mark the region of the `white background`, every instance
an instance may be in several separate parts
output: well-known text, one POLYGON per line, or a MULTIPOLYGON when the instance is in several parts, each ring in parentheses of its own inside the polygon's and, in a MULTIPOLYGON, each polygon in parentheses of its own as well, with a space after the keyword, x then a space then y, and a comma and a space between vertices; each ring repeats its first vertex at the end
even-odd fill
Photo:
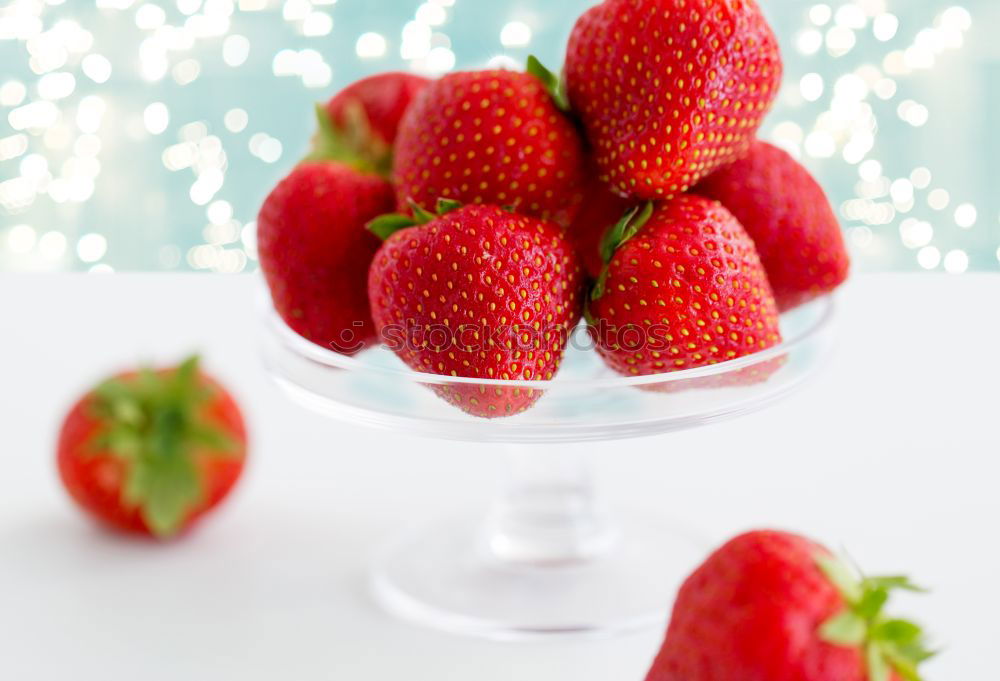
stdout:
MULTIPOLYGON (((263 373, 256 350, 253 281, 246 277, 116 275, 108 277, 2 275, 0 290, 0 679, 39 681, 199 680, 476 681, 641 681, 663 633, 656 631, 605 641, 499 644, 452 637, 398 623, 372 605, 365 589, 366 562, 379 544, 410 520, 458 509, 473 513, 486 502, 500 470, 500 459, 490 447, 416 440, 323 420, 287 402, 263 373), (105 374, 139 361, 174 361, 196 348, 243 402, 253 429, 253 463, 236 497, 189 538, 164 546, 113 537, 82 519, 63 496, 53 471, 53 442, 63 411, 81 391, 105 374)), ((590 446, 608 497, 686 523, 714 546, 741 530, 763 526, 791 528, 844 548, 870 572, 906 572, 935 590, 927 596, 902 600, 899 608, 923 620, 946 650, 928 669, 930 679, 985 678, 993 674, 1000 595, 1000 497, 997 493, 1000 449, 1000 276, 889 275, 857 277, 841 296, 838 353, 817 379, 799 394, 766 412, 717 426, 659 438, 590 446)))

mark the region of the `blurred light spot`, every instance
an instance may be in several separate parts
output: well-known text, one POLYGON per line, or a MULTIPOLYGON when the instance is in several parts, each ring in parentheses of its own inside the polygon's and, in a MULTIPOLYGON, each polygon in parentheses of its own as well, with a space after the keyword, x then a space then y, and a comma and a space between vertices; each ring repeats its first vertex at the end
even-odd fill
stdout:
POLYGON ((867 182, 873 182, 879 179, 882 173, 882 166, 880 162, 873 159, 869 159, 860 164, 858 171, 860 177, 867 182))
POLYGON ((836 151, 836 144, 834 139, 827 131, 816 131, 809 134, 806 138, 804 146, 807 154, 815 158, 829 158, 833 156, 836 151))
POLYGON ((11 228, 7 234, 7 244, 10 251, 16 254, 24 254, 29 252, 34 248, 36 241, 36 235, 35 231, 30 225, 20 224, 11 228))
POLYGON ((400 57, 407 60, 425 58, 431 50, 431 43, 432 31, 431 27, 426 24, 414 21, 411 21, 404 25, 402 32, 402 41, 400 49, 400 57))
POLYGON ((145 30, 150 30, 155 29, 164 24, 166 17, 165 11, 157 5, 151 4, 144 4, 138 8, 135 17, 135 22, 138 28, 145 30))
POLYGON ((417 21, 431 26, 435 26, 443 24, 447 18, 447 14, 442 5, 436 3, 426 2, 417 9, 415 16, 417 21))
POLYGON ((250 221, 242 229, 240 238, 243 246, 249 258, 256 260, 258 258, 257 249, 257 226, 255 221, 250 221))
POLYGON ((831 7, 825 4, 818 4, 811 7, 809 11, 809 18, 811 22, 818 26, 823 26, 829 22, 833 15, 831 7))
POLYGON ((874 92, 880 99, 885 100, 891 99, 897 93, 897 84, 892 78, 883 78, 876 82, 873 88, 874 92))
POLYGON ((387 50, 387 44, 386 40, 381 34, 373 32, 367 32, 358 37, 356 44, 355 50, 358 57, 365 58, 378 58, 384 56, 387 50))
POLYGON ((912 100, 904 100, 899 106, 897 111, 900 118, 914 127, 920 127, 926 124, 929 118, 929 111, 927 107, 912 100))
POLYGON ((146 107, 143 114, 143 119, 146 130, 153 135, 158 135, 164 132, 167 128, 169 124, 169 112, 166 105, 161 102, 154 102, 146 107))
POLYGON ((487 68, 491 69, 512 70, 520 70, 522 66, 520 62, 507 55, 496 55, 487 60, 487 68))
POLYGON ((98 131, 102 123, 107 107, 106 103, 100 96, 94 95, 88 95, 80 100, 77 108, 76 123, 81 132, 93 134, 98 131))
POLYGON ((39 154, 30 154, 22 159, 19 165, 20 174, 25 178, 37 182, 43 179, 48 173, 48 162, 46 158, 39 154))
POLYGON ((26 95, 26 87, 20 81, 12 80, 4 83, 0 88, 0 105, 10 107, 18 106, 24 99, 26 95))
POLYGON ((229 202, 222 200, 211 202, 206 212, 208 218, 210 222, 216 225, 221 225, 231 220, 233 213, 233 207, 229 202))
POLYGON ((867 18, 862 8, 855 4, 846 4, 840 6, 837 11, 835 17, 835 23, 840 26, 858 30, 863 29, 867 23, 867 18))
POLYGON ((905 247, 913 249, 925 246, 931 242, 934 234, 932 225, 929 222, 918 220, 914 218, 907 218, 901 222, 899 229, 902 243, 905 247))
POLYGON ((945 10, 941 16, 941 24, 946 27, 955 28, 961 30, 969 30, 972 26, 972 17, 968 10, 960 6, 956 6, 945 10))
POLYGON ((248 125, 248 114, 243 108, 236 108, 228 110, 224 117, 224 124, 227 130, 233 133, 238 133, 243 131, 248 125))
POLYGON ((180 85, 187 85, 194 81, 199 77, 201 69, 200 63, 192 57, 179 62, 172 68, 172 78, 180 85))
POLYGON ((912 183, 907 179, 898 179, 893 181, 890 187, 890 195, 894 202, 898 204, 912 201, 914 196, 914 189, 912 183))
POLYGON ((932 180, 932 175, 930 170, 925 167, 919 167, 911 171, 910 180, 916 189, 926 189, 932 180))
POLYGON ((76 80, 72 73, 65 72, 53 72, 45 75, 40 78, 37 84, 37 88, 39 96, 48 100, 55 100, 64 98, 70 95, 74 91, 76 84, 76 80))
POLYGON ((455 55, 450 49, 443 47, 436 47, 429 52, 426 61, 426 68, 430 73, 437 74, 444 73, 454 68, 456 61, 455 55))
POLYGON ((257 133, 250 138, 249 143, 249 149, 252 155, 260 159, 266 163, 273 163, 280 159, 283 150, 281 141, 264 133, 257 133))
POLYGON ((928 205, 935 210, 944 210, 949 204, 950 200, 950 196, 947 190, 938 188, 931 191, 928 196, 928 205))
POLYGON ((249 39, 242 35, 234 34, 226 37, 223 43, 223 59, 226 64, 232 67, 237 67, 245 63, 248 58, 250 49, 250 43, 249 39))
POLYGON ((808 73, 801 78, 800 83, 800 90, 803 97, 806 101, 813 102, 817 101, 822 96, 824 89, 824 82, 822 76, 817 73, 808 73))
POLYGON ((107 58, 99 54, 90 54, 83 58, 81 65, 82 71, 86 76, 96 83, 101 84, 105 83, 110 77, 112 72, 112 64, 107 58))
MULTIPOLYGON (((189 16, 195 13, 201 8, 202 0, 177 0, 176 3, 179 11, 183 14, 189 16)), ((262 0, 265 2, 268 0, 262 0)))
POLYGON ((873 24, 873 31, 876 38, 881 41, 886 42, 892 40, 895 36, 899 27, 899 20, 895 15, 886 13, 875 17, 873 24))
POLYGON ((304 21, 312 10, 311 3, 307 0, 285 0, 282 10, 282 16, 287 21, 304 21))
POLYGON ((853 49, 856 43, 856 37, 854 31, 845 26, 837 25, 828 30, 826 34, 826 44, 828 53, 834 57, 840 57, 845 55, 853 49))
POLYGON ((969 203, 963 203, 956 208, 954 215, 954 219, 957 225, 964 229, 968 229, 974 226, 978 219, 978 213, 976 207, 969 203))
POLYGON ((61 232, 50 231, 43 235, 39 240, 38 244, 39 250, 42 256, 47 259, 54 260, 61 258, 65 253, 67 246, 67 239, 61 232))
POLYGON ((936 269, 940 264, 942 257, 939 249, 933 246, 927 246, 919 250, 917 255, 917 259, 920 266, 925 269, 930 270, 936 269))
POLYGON ((807 29, 797 34, 796 41, 796 45, 799 52, 805 55, 812 55, 818 52, 823 43, 823 36, 821 32, 815 29, 807 29))
POLYGON ((11 110, 8 116, 8 121, 13 130, 25 130, 34 131, 43 130, 54 124, 59 119, 59 109, 49 101, 36 101, 11 110))
POLYGON ((969 257, 967 253, 960 249, 949 251, 944 258, 944 267, 947 272, 953 274, 961 274, 967 272, 969 265, 969 257))
POLYGON ((6 161, 17 157, 25 153, 28 147, 28 138, 25 134, 19 133, 8 137, 0 138, 0 161, 6 161))
POLYGON ((864 249, 869 247, 873 240, 873 232, 868 226, 857 226, 849 229, 848 232, 848 237, 851 243, 860 248, 864 249))
POLYGON ((520 47, 528 45, 531 41, 532 37, 532 28, 525 23, 520 21, 511 21, 504 25, 500 34, 500 40, 503 45, 507 47, 520 47))
POLYGON ((313 11, 304 19, 301 28, 303 35, 313 37, 324 36, 329 34, 333 28, 333 20, 331 16, 325 12, 313 11))
POLYGON ((178 133, 179 139, 188 142, 197 142, 205 138, 208 133, 207 125, 201 121, 197 121, 182 125, 178 133))
POLYGON ((107 241, 104 236, 96 233, 89 233, 82 236, 77 243, 77 254, 81 261, 90 263, 100 260, 107 253, 107 241))

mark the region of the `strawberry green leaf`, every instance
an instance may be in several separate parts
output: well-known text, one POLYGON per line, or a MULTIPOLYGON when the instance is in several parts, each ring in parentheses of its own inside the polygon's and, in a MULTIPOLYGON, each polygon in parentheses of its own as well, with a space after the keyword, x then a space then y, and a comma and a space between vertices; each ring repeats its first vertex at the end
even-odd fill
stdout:
POLYGON ((607 280, 609 272, 609 266, 605 265, 602 269, 591 291, 590 298, 591 301, 596 301, 603 297, 606 290, 607 280))
POLYGON ((572 109, 565 86, 565 81, 547 68, 534 56, 534 55, 528 56, 526 71, 531 75, 539 79, 550 95, 556 107, 563 112, 568 112, 572 109))
POLYGON ((822 624, 820 631, 821 637, 824 641, 841 646, 860 646, 865 642, 868 632, 868 626, 865 620, 852 611, 845 611, 822 624))
POLYGON ((877 577, 859 577, 846 563, 831 555, 822 552, 816 559, 819 568, 844 599, 846 608, 822 624, 818 633, 823 640, 831 644, 863 650, 870 681, 890 681, 893 671, 905 681, 922 681, 918 671, 919 665, 934 654, 925 644, 923 628, 907 620, 887 617, 883 612, 893 590, 923 591, 903 576, 877 577))
POLYGON ((461 208, 463 204, 459 201, 443 198, 439 198, 436 205, 436 211, 439 216, 443 216, 450 212, 461 208))
POLYGON ((203 499, 204 491, 196 461, 200 455, 229 456, 238 454, 239 444, 219 425, 205 418, 202 407, 214 398, 216 389, 201 378, 198 357, 192 357, 173 370, 160 372, 145 370, 104 383, 94 391, 91 402, 93 417, 99 426, 89 448, 93 454, 110 455, 126 463, 120 499, 125 507, 138 509, 151 532, 159 536, 168 536, 181 528, 185 519, 203 499))
POLYGON ((422 207, 421 205, 411 199, 408 202, 413 213, 416 224, 421 225, 427 224, 435 220, 438 216, 422 207))
POLYGON ((418 224, 413 217, 400 214, 388 214, 376 218, 367 223, 366 228, 381 240, 385 241, 394 233, 403 229, 414 226, 418 224))

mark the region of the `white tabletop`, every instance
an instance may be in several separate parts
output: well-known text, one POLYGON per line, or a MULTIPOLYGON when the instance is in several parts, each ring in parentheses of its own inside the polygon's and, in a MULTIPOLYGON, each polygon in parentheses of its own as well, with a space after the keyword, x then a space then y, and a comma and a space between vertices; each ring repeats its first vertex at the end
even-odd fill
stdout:
MULTIPOLYGON (((0 286, 0 679, 40 681, 276 681, 390 681, 640 681, 662 635, 659 631, 602 641, 501 644, 452 637, 397 622, 374 607, 365 589, 365 564, 374 550, 406 520, 484 504, 498 475, 500 460, 488 447, 414 440, 325 420, 288 403, 263 373, 256 351, 252 279, 203 275, 3 276, 0 286), (234 499, 189 538, 166 546, 120 539, 95 529, 70 507, 53 473, 53 442, 64 408, 91 382, 136 360, 172 361, 195 349, 243 401, 253 428, 253 465, 234 499)), ((904 610, 925 621, 947 651, 927 669, 939 680, 992 677, 1000 606, 1000 493, 1000 402, 1000 276, 883 275, 857 277, 840 298, 840 348, 827 370, 798 395, 763 413, 705 429, 615 445, 613 455, 594 457, 609 499, 645 507, 688 524, 715 544, 748 527, 769 526, 792 528, 844 548, 871 572, 907 572, 935 591, 900 602, 904 610)))

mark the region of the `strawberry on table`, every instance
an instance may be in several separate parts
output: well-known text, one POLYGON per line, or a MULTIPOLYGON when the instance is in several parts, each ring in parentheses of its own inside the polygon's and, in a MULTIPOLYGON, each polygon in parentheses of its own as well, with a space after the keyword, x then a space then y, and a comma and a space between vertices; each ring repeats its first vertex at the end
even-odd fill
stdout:
POLYGON ((388 177, 392 164, 392 152, 400 122, 411 102, 430 81, 422 76, 399 72, 387 72, 362 79, 348 86, 334 96, 319 112, 328 119, 321 123, 321 132, 316 141, 315 157, 322 158, 352 156, 371 170, 388 177))
POLYGON ((652 199, 668 199, 686 190, 716 169, 738 159, 745 153, 778 91, 783 69, 777 41, 755 0, 606 0, 581 16, 572 33, 566 59, 566 76, 569 98, 584 124, 604 177, 621 195, 652 199))
POLYGON ((753 243, 736 219, 718 202, 686 194, 675 200, 634 209, 605 236, 602 251, 606 265, 592 292, 587 318, 599 352, 610 367, 625 375, 651 375, 710 365, 749 355, 774 346, 781 341, 776 303, 753 243))
MULTIPOLYGON (((392 215, 372 223, 371 229, 387 239, 372 263, 368 287, 374 321, 384 341, 414 370, 433 374, 481 379, 535 381, 552 379, 559 367, 570 332, 579 320, 581 277, 577 256, 557 225, 488 205, 461 206, 441 200, 436 216, 415 205, 413 219, 392 215)), ((440 396, 472 415, 489 418, 514 415, 530 407, 542 394, 536 389, 471 385, 431 385, 440 396)))
POLYGON ((325 348, 345 354, 353 354, 373 343, 376 337, 366 294, 367 273, 372 258, 380 245, 380 241, 365 229, 366 222, 393 209, 394 201, 391 184, 376 175, 363 173, 337 161, 303 162, 272 191, 261 208, 257 223, 259 258, 276 310, 287 324, 301 336, 325 348))
POLYGON ((776 531, 756 531, 740 536, 723 546, 689 577, 678 594, 666 639, 645 681, 920 681, 919 664, 930 657, 921 628, 911 622, 886 615, 883 610, 892 590, 918 590, 904 577, 861 577, 821 546, 803 537, 776 531))
POLYGON ((408 210, 410 201, 430 207, 440 198, 471 204, 492 204, 512 208, 520 213, 551 220, 565 226, 570 222, 581 200, 585 178, 582 142, 571 120, 559 109, 551 91, 551 75, 533 60, 531 73, 497 70, 450 73, 426 87, 413 103, 402 122, 398 136, 394 172, 399 210, 408 210))
POLYGON ((105 382, 83 397, 71 410, 62 426, 58 446, 58 466, 63 484, 78 505, 101 522, 119 530, 166 538, 182 532, 225 499, 241 476, 246 456, 247 437, 243 419, 235 401, 219 383, 201 371, 196 356, 174 368, 123 373, 105 382))
POLYGON ((754 241, 781 310, 788 310, 833 290, 846 280, 851 265, 838 220, 823 189, 806 169, 786 152, 766 142, 756 141, 745 158, 714 173, 695 187, 694 192, 719 201, 728 208, 741 223, 754 241))

